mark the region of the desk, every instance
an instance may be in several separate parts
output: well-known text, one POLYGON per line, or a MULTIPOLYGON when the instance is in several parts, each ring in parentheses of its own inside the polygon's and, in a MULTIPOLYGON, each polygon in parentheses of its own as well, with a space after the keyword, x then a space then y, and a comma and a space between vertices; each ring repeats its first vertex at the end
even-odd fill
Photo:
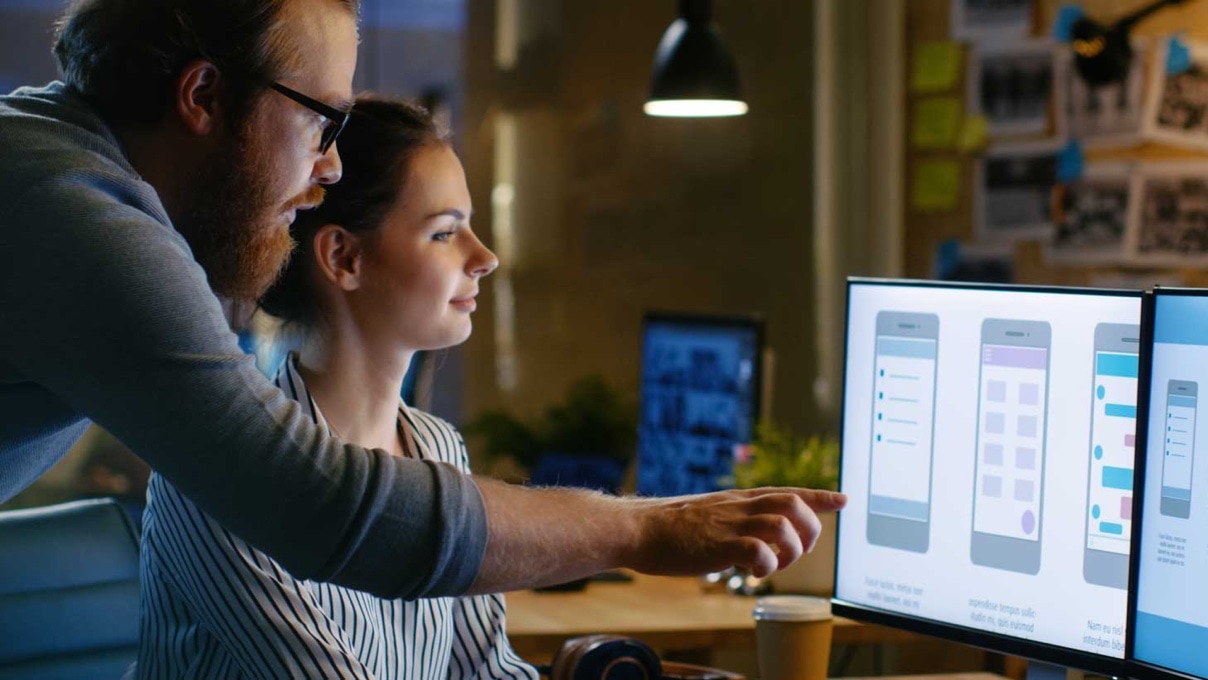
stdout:
MULTIPOLYGON (((702 593, 698 579, 636 575, 633 583, 593 582, 580 592, 547 592, 519 591, 507 594, 507 633, 513 647, 523 658, 539 661, 549 659, 567 638, 596 633, 618 634, 640 639, 656 649, 677 651, 721 647, 755 648, 753 609, 756 599, 724 593, 702 593)), ((917 634, 836 617, 832 642, 837 645, 894 643, 921 639, 917 634)))
POLYGON ((1008 680, 1006 677, 990 673, 982 672, 972 672, 968 673, 953 673, 918 675, 884 676, 877 676, 866 678, 849 677, 842 680, 1008 680))

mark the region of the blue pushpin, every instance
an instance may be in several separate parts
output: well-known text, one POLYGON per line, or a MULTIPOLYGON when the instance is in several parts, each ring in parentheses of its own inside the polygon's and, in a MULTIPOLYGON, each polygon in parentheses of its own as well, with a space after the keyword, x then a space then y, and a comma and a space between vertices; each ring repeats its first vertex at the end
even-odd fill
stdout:
POLYGON ((1182 34, 1175 34, 1169 38, 1167 48, 1166 69, 1167 75, 1178 75, 1186 72, 1190 70, 1192 65, 1190 49, 1183 40, 1182 34))
POLYGON ((938 279, 944 279, 960 264, 960 243, 958 239, 950 238, 939 243, 936 248, 936 274, 938 279))
POLYGON ((1057 162, 1057 180, 1062 183, 1074 182, 1083 176, 1085 163, 1083 151, 1080 143, 1076 140, 1072 140, 1059 152, 1057 162))
POLYGON ((1052 30, 1052 38, 1058 42, 1065 43, 1071 42, 1073 38, 1072 33, 1073 24, 1084 15, 1083 9, 1080 5, 1066 4, 1059 8, 1052 30))

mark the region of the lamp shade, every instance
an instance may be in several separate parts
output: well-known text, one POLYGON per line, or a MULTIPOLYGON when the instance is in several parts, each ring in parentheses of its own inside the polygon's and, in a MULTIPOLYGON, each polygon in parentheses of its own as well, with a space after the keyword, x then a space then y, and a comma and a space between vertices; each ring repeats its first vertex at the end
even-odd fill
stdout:
POLYGON ((745 115, 748 108, 741 96, 737 71, 733 59, 711 19, 711 0, 680 0, 680 17, 665 31, 656 52, 649 99, 643 109, 651 116, 698 117, 745 115))

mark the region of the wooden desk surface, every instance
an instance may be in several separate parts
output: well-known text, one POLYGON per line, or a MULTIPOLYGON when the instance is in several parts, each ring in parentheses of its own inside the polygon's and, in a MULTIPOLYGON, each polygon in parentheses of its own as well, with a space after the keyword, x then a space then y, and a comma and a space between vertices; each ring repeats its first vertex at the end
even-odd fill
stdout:
MULTIPOLYGON (((619 634, 637 638, 658 649, 694 649, 724 646, 754 646, 754 621, 751 615, 756 599, 724 593, 702 593, 698 579, 636 575, 632 583, 592 582, 581 592, 547 592, 519 591, 507 594, 507 633, 512 645, 523 658, 543 658, 553 654, 567 638, 594 633, 619 634)), ((833 635, 834 644, 887 643, 919 639, 915 634, 836 617, 833 635)))
POLYGON ((1009 680, 1004 676, 983 672, 970 672, 968 673, 952 673, 917 675, 885 676, 877 676, 864 678, 856 677, 851 677, 843 678, 843 680, 1009 680))

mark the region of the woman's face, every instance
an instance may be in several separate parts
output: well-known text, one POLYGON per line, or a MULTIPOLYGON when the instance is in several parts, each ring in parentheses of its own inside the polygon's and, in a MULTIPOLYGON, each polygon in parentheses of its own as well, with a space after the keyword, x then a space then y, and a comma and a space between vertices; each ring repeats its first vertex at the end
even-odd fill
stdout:
POLYGON ((409 350, 432 350, 464 343, 472 331, 471 315, 475 309, 480 278, 492 272, 498 265, 498 258, 477 239, 470 226, 471 202, 462 166, 453 151, 441 143, 419 149, 412 159, 399 196, 378 230, 363 237, 362 270, 354 304, 362 333, 382 333, 381 340, 392 341, 409 350))

